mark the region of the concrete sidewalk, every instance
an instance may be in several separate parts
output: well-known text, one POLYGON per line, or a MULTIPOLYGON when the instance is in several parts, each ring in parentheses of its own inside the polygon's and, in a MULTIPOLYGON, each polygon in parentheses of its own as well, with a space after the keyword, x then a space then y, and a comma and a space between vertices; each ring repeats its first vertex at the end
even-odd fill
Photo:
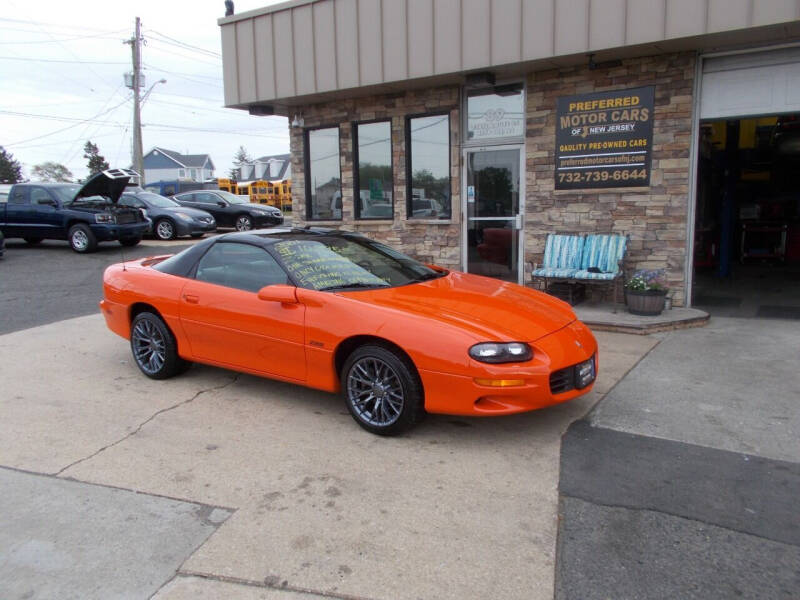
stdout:
MULTIPOLYGON (((570 423, 579 418, 656 344, 654 337, 601 333, 600 375, 593 394, 564 405, 515 417, 476 419, 433 416, 405 437, 386 439, 367 434, 353 422, 339 397, 280 383, 196 365, 186 375, 161 383, 143 377, 131 362, 128 343, 108 332, 97 314, 0 336, 0 378, 4 382, 0 408, 0 465, 43 475, 36 497, 60 496, 59 485, 113 486, 126 493, 236 511, 197 550, 182 548, 169 570, 137 558, 127 568, 162 585, 155 598, 243 598, 321 596, 340 598, 465 598, 544 599, 553 598, 558 496, 557 492, 560 438, 570 423)), ((30 598, 51 597, 37 591, 35 571, 0 575, 0 598, 9 596, 10 585, 35 592, 30 598)), ((102 530, 87 530, 70 545, 106 549, 112 542, 102 530)), ((0 531, 25 512, 15 500, 0 518, 0 531)), ((103 585, 67 591, 82 598, 107 598, 103 585)), ((31 527, 30 539, 40 535, 31 527)))
POLYGON ((731 598, 796 600, 800 591, 800 443, 800 374, 798 370, 799 327, 797 321, 714 318, 707 328, 672 332, 583 420, 573 423, 563 441, 560 486, 562 496, 556 598, 586 600, 611 598, 727 600, 731 598))

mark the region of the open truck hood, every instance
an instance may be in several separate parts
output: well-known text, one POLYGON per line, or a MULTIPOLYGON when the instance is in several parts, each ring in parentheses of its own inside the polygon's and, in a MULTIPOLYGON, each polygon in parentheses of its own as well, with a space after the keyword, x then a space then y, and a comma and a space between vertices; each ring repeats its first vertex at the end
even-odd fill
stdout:
POLYGON ((139 174, 134 171, 127 169, 111 169, 98 173, 88 179, 75 196, 73 202, 80 201, 81 199, 96 196, 101 196, 109 199, 112 203, 116 204, 130 179, 134 177, 139 177, 139 174))

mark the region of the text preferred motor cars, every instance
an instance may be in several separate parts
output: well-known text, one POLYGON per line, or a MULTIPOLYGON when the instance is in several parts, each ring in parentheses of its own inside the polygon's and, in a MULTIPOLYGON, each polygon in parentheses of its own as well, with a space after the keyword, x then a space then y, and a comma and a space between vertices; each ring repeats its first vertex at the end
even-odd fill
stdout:
POLYGON ((597 371, 597 344, 590 330, 577 319, 568 304, 548 295, 515 284, 426 265, 359 234, 331 230, 283 228, 253 232, 232 233, 205 240, 176 255, 155 257, 110 266, 104 273, 104 299, 99 303, 110 329, 130 341, 135 361, 144 374, 159 380, 177 374, 195 361, 341 393, 350 412, 360 425, 373 433, 394 434, 413 426, 425 412, 464 415, 501 415, 533 410, 573 399, 591 390, 597 371))
POLYGON ((253 229, 283 224, 283 216, 279 209, 270 206, 250 203, 243 197, 221 190, 201 190, 177 194, 172 198, 184 206, 201 209, 207 211, 215 218, 218 227, 232 227, 239 231, 247 231, 253 229))

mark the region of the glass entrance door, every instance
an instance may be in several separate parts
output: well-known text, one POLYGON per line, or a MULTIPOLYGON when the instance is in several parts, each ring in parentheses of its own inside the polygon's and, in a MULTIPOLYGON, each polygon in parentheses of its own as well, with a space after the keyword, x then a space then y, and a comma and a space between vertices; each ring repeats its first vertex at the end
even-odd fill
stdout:
POLYGON ((466 266, 469 273, 493 277, 516 283, 520 282, 521 248, 520 230, 522 221, 520 195, 521 149, 504 147, 493 149, 465 150, 466 172, 465 176, 466 206, 466 266))

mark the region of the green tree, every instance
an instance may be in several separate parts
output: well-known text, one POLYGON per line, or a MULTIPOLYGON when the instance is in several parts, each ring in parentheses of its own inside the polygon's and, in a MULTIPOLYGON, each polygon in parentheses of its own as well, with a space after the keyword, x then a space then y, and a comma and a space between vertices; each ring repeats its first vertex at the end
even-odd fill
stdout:
POLYGON ((110 166, 103 156, 99 154, 99 150, 97 146, 88 140, 84 146, 84 158, 88 159, 88 166, 89 174, 87 178, 95 174, 109 169, 110 166))
POLYGON ((0 183, 16 183, 22 181, 22 171, 20 163, 14 159, 12 154, 8 152, 0 145, 0 183))
POLYGON ((33 167, 31 175, 32 179, 47 182, 72 182, 73 176, 72 172, 65 166, 58 163, 48 161, 33 167))
POLYGON ((231 180, 238 181, 239 177, 239 168, 245 164, 253 162, 253 158, 249 155, 244 146, 240 146, 234 156, 233 165, 229 171, 229 177, 231 180))

